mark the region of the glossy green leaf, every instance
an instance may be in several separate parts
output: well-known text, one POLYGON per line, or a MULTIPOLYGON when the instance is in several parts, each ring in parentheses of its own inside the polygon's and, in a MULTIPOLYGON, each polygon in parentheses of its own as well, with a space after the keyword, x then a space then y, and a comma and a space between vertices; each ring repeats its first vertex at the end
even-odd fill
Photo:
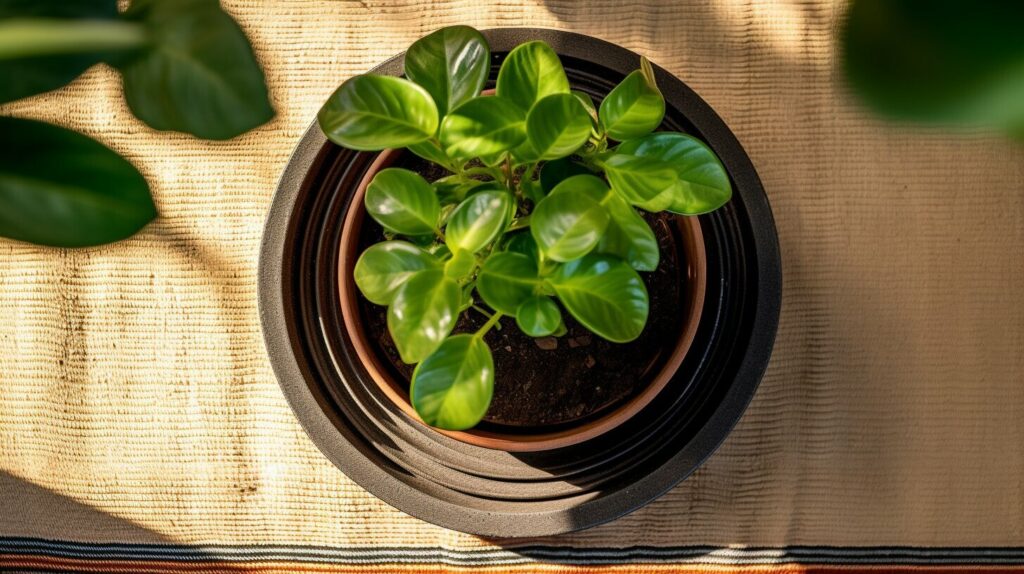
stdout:
POLYGON ((541 169, 540 174, 540 181, 542 189, 546 193, 550 193, 558 184, 572 176, 581 175, 592 174, 592 172, 584 166, 568 158, 562 158, 546 162, 541 169))
POLYGON ((434 352, 450 333, 457 319, 461 300, 461 292, 457 282, 445 276, 441 269, 430 269, 416 272, 400 286, 388 310, 387 319, 388 328, 403 361, 410 364, 420 362, 434 352))
POLYGON ((522 302, 515 315, 517 324, 524 333, 532 337, 542 337, 551 335, 557 331, 562 322, 561 312, 556 303, 548 296, 534 296, 522 302))
POLYGON ((503 191, 483 191, 471 195, 452 212, 445 232, 447 244, 451 247, 475 253, 492 242, 504 228, 507 223, 509 210, 513 202, 511 194, 503 191))
POLYGON ((410 170, 399 168, 386 168, 375 175, 367 188, 364 201, 368 213, 385 228, 396 233, 407 235, 422 235, 431 234, 437 229, 440 215, 440 204, 436 193, 429 183, 420 175, 410 170))
POLYGON ((676 170, 668 163, 652 157, 645 157, 622 154, 615 154, 604 162, 605 173, 612 188, 622 197, 631 204, 651 212, 659 212, 671 207, 673 199, 673 191, 678 181, 676 170))
POLYGON ((442 150, 438 144, 431 140, 428 140, 406 146, 409 151, 422 158, 446 168, 455 171, 451 167, 454 163, 452 159, 442 150))
POLYGON ((592 254, 562 265, 549 279, 556 293, 566 308, 579 322, 598 335, 613 342, 628 342, 637 338, 645 326, 649 310, 648 294, 642 280, 635 270, 622 260, 604 255, 592 254))
POLYGON ((636 70, 630 74, 610 92, 602 102, 599 112, 601 124, 612 139, 622 141, 639 137, 651 132, 659 126, 664 116, 665 110, 664 98, 654 83, 653 78, 648 78, 643 70, 636 70))
POLYGON ((553 260, 563 262, 582 257, 596 246, 608 224, 609 216, 601 201, 607 193, 607 186, 597 177, 590 175, 578 175, 563 181, 548 196, 538 203, 531 216, 531 232, 543 254, 553 260))
POLYGON ((612 194, 605 203, 610 219, 607 229, 595 249, 595 253, 600 253, 614 255, 626 261, 630 266, 639 271, 654 271, 658 266, 660 259, 660 251, 656 236, 646 221, 623 199, 616 194, 612 194))
POLYGON ((905 0, 854 0, 850 5, 840 43, 846 76, 853 90, 876 111, 890 117, 933 123, 952 123, 1010 129, 1024 125, 1024 37, 1020 28, 1024 19, 1024 2, 980 3, 946 2, 924 4, 905 0))
POLYGON ((581 102, 572 94, 554 94, 545 97, 537 102, 531 109, 526 119, 526 129, 531 148, 537 158, 551 160, 568 156, 585 144, 590 136, 592 124, 589 115, 581 102))
POLYGON ((440 138, 446 154, 452 157, 466 159, 477 157, 491 156, 511 150, 526 139, 526 116, 522 110, 510 101, 498 96, 482 96, 468 101, 449 113, 441 123, 440 138))
POLYGON ((30 0, 5 0, 0 3, 0 79, 0 104, 58 88, 70 82, 91 66, 111 56, 110 52, 136 48, 146 41, 145 31, 136 25, 116 20, 118 11, 116 0, 80 0, 73 2, 30 0))
POLYGON ((435 256, 412 244, 402 241, 385 241, 373 245, 364 251, 357 261, 354 270, 354 280, 363 295, 370 301, 379 305, 390 305, 402 284, 412 277, 417 272, 428 269, 437 269, 441 263, 435 256))
POLYGON ((136 116, 154 129, 186 132, 201 138, 217 140, 230 139, 267 122, 274 116, 263 74, 245 34, 232 17, 222 10, 219 3, 206 0, 134 0, 124 14, 125 19, 144 23, 153 37, 148 49, 121 65, 126 101, 136 116))
POLYGON ((600 178, 588 170, 584 173, 565 178, 552 188, 548 195, 560 194, 568 192, 575 192, 582 193, 590 197, 597 202, 601 202, 610 194, 609 186, 600 178))
POLYGON ((596 108, 592 97, 588 94, 584 92, 576 90, 571 90, 571 94, 577 98, 581 102, 591 118, 593 126, 597 124, 599 117, 597 108, 596 108))
POLYGON ((436 31, 414 42, 405 55, 405 73, 408 78, 426 89, 432 97, 441 116, 479 94, 485 83, 490 69, 489 47, 484 37, 476 30, 468 26, 450 26, 436 31))
POLYGON ((531 41, 518 46, 509 53, 501 66, 497 80, 496 91, 499 96, 506 97, 521 107, 524 112, 529 111, 536 102, 550 94, 569 94, 569 84, 563 67, 557 55, 551 47, 542 41, 531 41))
POLYGON ((539 251, 536 241, 528 230, 524 230, 511 235, 505 247, 505 251, 523 254, 535 261, 538 259, 539 251))
POLYGON ((446 275, 457 280, 468 276, 472 274, 476 267, 476 258, 473 253, 463 250, 456 250, 448 261, 445 262, 444 270, 446 275))
POLYGON ((62 247, 78 247, 104 244, 131 236, 157 215, 146 181, 133 165, 110 149, 83 134, 34 120, 0 117, 0 235, 37 244, 62 247))
POLYGON ((719 159, 707 145, 692 136, 676 133, 656 133, 620 144, 616 152, 660 160, 672 166, 676 173, 678 180, 672 191, 672 200, 667 209, 672 212, 687 215, 695 215, 713 211, 728 202, 732 194, 732 186, 727 172, 719 159))
POLYGON ((514 316, 520 304, 533 295, 536 287, 540 284, 536 262, 525 254, 505 251, 492 254, 484 263, 477 278, 477 289, 484 301, 495 310, 514 316))
POLYGON ((466 334, 449 337, 437 350, 414 369, 410 396, 412 404, 420 418, 429 425, 448 430, 463 430, 473 427, 483 418, 490 404, 493 392, 494 376, 493 359, 490 350, 482 338, 466 334))
POLYGON ((437 109, 428 92, 417 84, 404 79, 387 76, 371 75, 359 75, 349 79, 338 88, 319 112, 318 119, 321 128, 330 140, 349 149, 368 151, 407 147, 425 141, 433 136, 437 130, 439 122, 437 109))

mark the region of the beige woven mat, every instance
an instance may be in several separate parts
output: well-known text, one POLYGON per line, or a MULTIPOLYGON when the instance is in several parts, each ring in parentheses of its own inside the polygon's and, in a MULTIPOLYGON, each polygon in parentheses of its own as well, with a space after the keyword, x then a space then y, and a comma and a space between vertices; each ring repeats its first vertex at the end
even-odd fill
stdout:
POLYGON ((114 72, 97 67, 69 88, 3 108, 2 113, 46 118, 92 134, 133 160, 152 182, 162 217, 132 240, 101 249, 62 252, 0 240, 0 535, 79 540, 354 545, 366 544, 472 546, 487 542, 424 524, 379 502, 338 472, 306 438, 281 395, 265 355, 257 316, 255 284, 259 238, 276 181, 295 143, 323 101, 341 80, 376 65, 431 29, 451 24, 561 28, 601 37, 646 55, 693 86, 732 126, 760 172, 777 218, 784 262, 785 292, 780 331, 771 367, 750 409, 722 449, 692 478, 652 505, 620 521, 563 539, 580 545, 781 544, 1023 545, 1024 524, 1024 147, 970 133, 957 136, 884 124, 866 115, 843 89, 835 64, 835 33, 842 14, 840 3, 795 0, 635 1, 520 0, 435 2, 236 0, 223 2, 250 34, 266 69, 279 115, 273 123, 234 141, 214 144, 150 131, 127 113, 114 72))

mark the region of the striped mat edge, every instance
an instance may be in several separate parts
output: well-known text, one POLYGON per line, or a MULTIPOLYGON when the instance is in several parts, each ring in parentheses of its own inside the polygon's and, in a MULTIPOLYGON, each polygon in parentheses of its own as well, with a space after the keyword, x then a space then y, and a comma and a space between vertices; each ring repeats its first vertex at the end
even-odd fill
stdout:
POLYGON ((729 548, 705 546, 666 547, 584 548, 539 545, 511 546, 505 549, 452 549, 436 547, 344 547, 253 545, 226 546, 81 543, 31 538, 0 538, 0 572, 9 569, 37 572, 135 572, 140 573, 199 572, 319 573, 392 572, 581 572, 625 573, 692 572, 722 573, 739 572, 792 573, 833 572, 1010 572, 1024 574, 1024 548, 944 547, 857 547, 793 546, 774 548, 729 548))

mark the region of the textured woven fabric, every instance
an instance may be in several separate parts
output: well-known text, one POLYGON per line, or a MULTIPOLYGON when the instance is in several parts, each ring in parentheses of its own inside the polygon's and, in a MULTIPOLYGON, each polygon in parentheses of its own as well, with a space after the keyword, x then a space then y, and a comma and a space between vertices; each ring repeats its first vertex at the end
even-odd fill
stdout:
POLYGON ((429 525, 391 508, 356 486, 322 456, 301 429, 277 386, 264 350, 256 307, 255 277, 263 220, 288 155, 320 105, 340 82, 403 50, 417 37, 444 25, 553 27, 593 35, 635 50, 683 79, 717 110, 743 143, 761 175, 776 217, 784 263, 784 301, 776 348, 767 375, 746 415, 724 445, 697 474, 651 505, 611 524, 540 543, 574 547, 671 546, 1024 546, 1024 147, 978 133, 953 134, 879 122, 846 93, 836 63, 836 35, 843 3, 809 0, 630 1, 520 0, 397 1, 225 0, 225 6, 248 32, 267 73, 278 117, 268 125, 229 142, 212 143, 177 134, 155 133, 129 115, 114 71, 95 67, 68 88, 2 107, 0 113, 51 120, 94 136, 132 160, 150 180, 161 217, 134 238, 105 248, 56 251, 0 239, 0 536, 69 541, 214 545, 305 545, 343 548, 422 547, 464 552, 491 548, 495 543, 429 525))

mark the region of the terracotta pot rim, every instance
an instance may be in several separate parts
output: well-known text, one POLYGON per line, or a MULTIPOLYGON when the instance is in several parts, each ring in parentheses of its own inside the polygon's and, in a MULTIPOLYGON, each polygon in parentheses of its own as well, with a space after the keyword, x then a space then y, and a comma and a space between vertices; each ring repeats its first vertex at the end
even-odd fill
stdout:
POLYGON ((340 243, 338 269, 339 300, 345 327, 359 361, 384 395, 406 415, 425 429, 471 445, 510 452, 528 452, 557 449, 581 443, 613 430, 636 415, 664 390, 680 367, 693 341, 700 322, 706 291, 706 255, 700 224, 696 217, 677 216, 683 238, 682 247, 687 250, 687 267, 684 272, 689 284, 684 296, 690 299, 685 307, 686 320, 670 356, 644 390, 599 417, 576 426, 559 430, 533 434, 508 434, 482 430, 451 431, 435 428, 422 421, 396 382, 381 367, 379 355, 369 346, 358 308, 359 292, 354 282, 353 271, 361 226, 365 213, 363 199, 367 186, 377 172, 393 164, 405 151, 392 149, 380 152, 368 168, 351 198, 344 220, 340 243))

